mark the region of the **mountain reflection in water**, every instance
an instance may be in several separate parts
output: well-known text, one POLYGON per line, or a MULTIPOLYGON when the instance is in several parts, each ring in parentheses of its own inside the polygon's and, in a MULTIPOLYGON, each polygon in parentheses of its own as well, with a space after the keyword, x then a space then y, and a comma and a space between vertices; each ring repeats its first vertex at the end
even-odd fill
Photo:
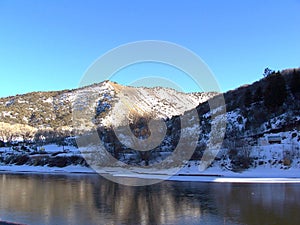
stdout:
POLYGON ((234 184, 186 182, 175 182, 167 181, 149 186, 133 187, 121 185, 107 180, 98 175, 55 175, 45 174, 41 175, 35 174, 0 174, 0 219, 28 224, 186 224, 250 224, 300 224, 300 184, 234 184))

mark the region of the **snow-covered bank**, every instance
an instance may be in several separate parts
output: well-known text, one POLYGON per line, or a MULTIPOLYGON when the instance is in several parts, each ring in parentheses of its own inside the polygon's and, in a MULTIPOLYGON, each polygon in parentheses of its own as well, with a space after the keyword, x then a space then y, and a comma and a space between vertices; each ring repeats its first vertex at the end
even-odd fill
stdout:
MULTIPOLYGON (((240 173, 236 173, 231 171, 226 171, 216 167, 210 168, 200 173, 195 165, 192 167, 185 167, 179 171, 178 168, 159 170, 150 170, 148 169, 135 167, 127 168, 105 167, 98 171, 100 174, 108 174, 115 177, 150 179, 177 181, 202 182, 216 182, 220 183, 224 182, 231 183, 300 183, 300 169, 293 169, 283 170, 276 168, 258 168, 250 169, 240 173), (177 172, 173 175, 176 170, 177 172)), ((90 174, 95 174, 96 172, 90 168, 79 166, 68 166, 63 168, 43 166, 33 166, 23 165, 19 166, 13 165, 8 165, 4 166, 0 166, 0 173, 47 173, 56 174, 67 173, 90 174)))
POLYGON ((255 159, 249 169, 234 170, 232 166, 232 161, 225 151, 222 158, 216 159, 210 167, 203 171, 199 171, 199 161, 188 161, 183 168, 158 169, 140 166, 114 167, 102 167, 96 171, 88 167, 83 158, 80 151, 76 148, 72 146, 59 146, 52 144, 43 146, 43 150, 31 150, 29 147, 29 152, 20 151, 19 149, 7 148, 0 148, 2 160, 0 164, 0 173, 52 173, 56 174, 61 173, 94 174, 98 173, 122 178, 123 177, 180 181, 211 182, 228 182, 251 183, 300 183, 300 160, 297 154, 290 155, 291 159, 289 164, 284 165, 285 151, 292 149, 288 144, 283 145, 275 144, 251 149, 251 157, 255 159))
POLYGON ((185 167, 173 175, 175 169, 161 170, 156 170, 148 171, 138 168, 131 168, 130 171, 119 170, 115 168, 103 168, 103 173, 108 173, 114 176, 119 177, 130 177, 146 179, 156 179, 176 181, 183 181, 206 182, 217 182, 240 183, 300 183, 300 170, 298 169, 283 170, 274 168, 272 169, 257 168, 245 171, 240 173, 236 173, 231 171, 225 171, 221 169, 217 168, 210 168, 202 172, 194 172, 198 169, 195 167, 191 167, 187 168, 185 167))
POLYGON ((57 167, 39 166, 19 165, 1 165, 0 168, 0 173, 95 173, 95 171, 87 167, 76 165, 72 166, 74 165, 63 167, 57 167))

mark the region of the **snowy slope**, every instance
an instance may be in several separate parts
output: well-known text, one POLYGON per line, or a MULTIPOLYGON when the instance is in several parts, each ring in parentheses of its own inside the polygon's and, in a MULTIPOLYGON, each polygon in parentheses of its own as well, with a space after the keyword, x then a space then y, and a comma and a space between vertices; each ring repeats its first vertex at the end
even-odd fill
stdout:
MULTIPOLYGON (((33 134, 29 137, 33 138, 35 133, 39 130, 57 130, 67 135, 73 130, 88 130, 96 124, 98 126, 110 126, 111 124, 118 125, 122 123, 123 115, 119 116, 129 111, 137 113, 146 113, 156 118, 166 118, 182 114, 183 112, 194 108, 202 102, 217 94, 215 93, 181 93, 172 89, 157 87, 158 88, 130 87, 126 87, 110 81, 104 81, 104 82, 72 90, 57 91, 49 92, 35 92, 22 95, 12 96, 4 98, 0 98, 0 121, 6 124, 22 124, 30 126, 33 134)), ((6 140, 9 138, 3 138, 2 134, 0 139, 6 140)), ((19 134, 18 138, 23 134, 19 134)))
POLYGON ((180 115, 189 110, 193 109, 201 103, 206 101, 210 98, 216 95, 216 93, 189 93, 189 94, 178 92, 172 89, 167 88, 155 87, 157 88, 130 87, 122 86, 115 83, 109 82, 115 91, 117 100, 109 113, 107 117, 102 120, 102 125, 107 126, 112 125, 117 126, 123 123, 124 117, 131 113, 141 115, 149 115, 155 119, 162 118, 170 118, 173 116, 180 115))

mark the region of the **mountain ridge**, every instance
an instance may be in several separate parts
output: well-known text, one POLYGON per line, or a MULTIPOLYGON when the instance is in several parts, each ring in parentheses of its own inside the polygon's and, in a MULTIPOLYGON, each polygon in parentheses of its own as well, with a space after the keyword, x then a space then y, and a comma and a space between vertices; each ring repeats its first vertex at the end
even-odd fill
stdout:
MULTIPOLYGON (((143 105, 142 109, 148 113, 156 114, 156 117, 165 118, 179 115, 188 110, 194 108, 199 104, 212 96, 216 95, 216 93, 182 93, 170 88, 163 88, 159 87, 153 88, 123 86, 115 82, 107 81, 82 87, 76 89, 45 92, 33 92, 21 95, 0 98, 0 121, 11 125, 18 124, 32 127, 33 133, 40 129, 55 129, 62 133, 63 129, 67 131, 65 136, 72 135, 75 128, 72 122, 73 113, 75 108, 74 104, 86 104, 87 96, 95 96, 96 98, 91 110, 95 112, 95 123, 99 126, 109 126, 116 120, 110 116, 115 112, 119 112, 120 109, 114 111, 113 105, 117 103, 120 99, 118 96, 123 89, 124 99, 132 106, 137 105, 137 100, 143 105), (81 94, 83 97, 83 101, 80 100, 81 94)), ((82 125, 83 128, 85 121, 82 125)), ((91 127, 85 127, 88 129, 91 127)))
MULTIPOLYGON (((118 113, 128 110, 140 117, 144 116, 153 117, 153 119, 170 119, 196 108, 200 117, 209 111, 209 105, 207 100, 217 97, 221 93, 180 93, 173 89, 157 87, 152 88, 125 86, 109 81, 103 81, 103 82, 82 87, 77 89, 45 92, 33 92, 21 95, 0 98, 0 120, 2 124, 0 128, 3 130, 6 124, 14 125, 15 124, 32 127, 35 131, 33 133, 40 129, 54 129, 62 133, 65 129, 65 136, 75 135, 73 131, 75 128, 72 122, 72 114, 76 108, 75 103, 81 107, 87 103, 86 97, 91 95, 96 96, 90 110, 94 114, 93 125, 108 127, 112 125, 117 126, 122 123, 121 116, 118 120, 118 113), (83 101, 79 100, 82 93, 83 101), (122 102, 119 98, 122 93, 122 102)), ((239 116, 237 116, 240 123, 242 119, 245 123, 243 130, 238 131, 248 135, 257 135, 258 130, 253 132, 252 128, 257 129, 267 118, 275 117, 281 114, 286 110, 290 112, 297 109, 297 102, 299 98, 299 91, 297 84, 300 83, 299 78, 299 68, 295 69, 289 69, 278 72, 273 72, 260 80, 248 85, 244 85, 223 94, 226 104, 227 117, 234 111, 241 111, 239 116), (277 99, 272 99, 280 86, 284 87, 284 99, 276 103, 277 99), (278 82, 275 80, 279 78, 283 78, 278 82), (251 111, 251 107, 257 109, 251 111), (266 112, 259 110, 264 108, 266 112), (271 83, 274 86, 272 91, 271 83), (248 128, 252 129, 251 133, 248 128)), ((84 130, 85 120, 81 125, 84 130)), ((294 121, 299 121, 295 117, 294 121)), ((90 125, 85 128, 90 129, 90 125)), ((231 126, 232 122, 227 123, 231 126)))

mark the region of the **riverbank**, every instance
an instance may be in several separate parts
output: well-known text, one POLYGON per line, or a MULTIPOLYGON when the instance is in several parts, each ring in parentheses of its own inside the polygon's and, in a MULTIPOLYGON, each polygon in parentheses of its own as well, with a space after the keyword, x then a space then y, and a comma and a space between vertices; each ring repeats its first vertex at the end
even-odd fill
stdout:
POLYGON ((199 170, 200 161, 188 161, 185 166, 181 168, 159 169, 142 166, 110 167, 102 167, 95 170, 88 165, 78 149, 72 146, 63 147, 51 144, 43 146, 43 151, 30 150, 29 152, 18 151, 10 148, 1 148, 1 154, 0 173, 37 173, 60 174, 101 174, 105 176, 110 176, 122 178, 132 178, 151 179, 181 181, 208 182, 219 182, 258 183, 300 183, 300 161, 298 158, 292 161, 288 164, 282 160, 278 160, 278 148, 274 144, 274 149, 265 149, 264 154, 258 160, 254 161, 248 169, 238 170, 234 169, 232 162, 227 158, 216 160, 208 168, 203 171, 199 170))
POLYGON ((37 173, 60 174, 98 174, 108 175, 120 178, 129 178, 152 179, 178 181, 208 182, 249 183, 300 183, 300 169, 291 168, 283 170, 276 168, 267 168, 261 167, 249 169, 242 172, 234 172, 215 167, 211 167, 200 173, 196 166, 191 166, 180 169, 177 168, 160 170, 156 169, 150 169, 134 167, 126 168, 104 167, 96 171, 88 167, 80 166, 67 166, 62 168, 58 167, 38 166, 34 166, 22 165, 18 166, 14 165, 2 165, 0 168, 0 173, 37 173))

